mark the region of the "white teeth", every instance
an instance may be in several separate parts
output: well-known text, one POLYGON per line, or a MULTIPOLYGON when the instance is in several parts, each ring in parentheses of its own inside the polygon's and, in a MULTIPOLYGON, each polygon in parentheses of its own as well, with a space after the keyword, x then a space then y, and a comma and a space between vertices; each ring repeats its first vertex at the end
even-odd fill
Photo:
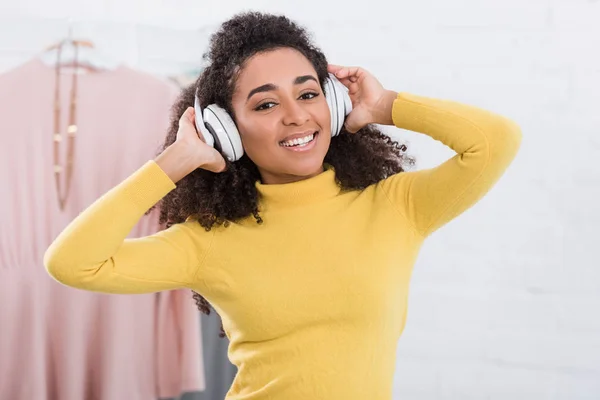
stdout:
POLYGON ((285 147, 300 146, 306 144, 310 142, 314 139, 314 134, 312 134, 302 138, 299 138, 282 142, 282 145, 285 147))

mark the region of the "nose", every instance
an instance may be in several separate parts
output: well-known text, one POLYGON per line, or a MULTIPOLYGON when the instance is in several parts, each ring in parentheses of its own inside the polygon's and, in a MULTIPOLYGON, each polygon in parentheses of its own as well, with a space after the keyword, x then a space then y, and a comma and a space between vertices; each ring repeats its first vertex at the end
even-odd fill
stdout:
POLYGON ((302 105, 295 101, 292 100, 285 103, 284 107, 283 122, 284 125, 296 125, 300 126, 307 122, 310 118, 310 114, 302 105))

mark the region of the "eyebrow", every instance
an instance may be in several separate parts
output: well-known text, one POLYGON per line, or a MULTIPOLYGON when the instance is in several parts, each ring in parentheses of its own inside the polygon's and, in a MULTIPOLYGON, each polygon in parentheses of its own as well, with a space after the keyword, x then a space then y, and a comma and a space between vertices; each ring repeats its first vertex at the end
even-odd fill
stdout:
MULTIPOLYGON (((273 91, 279 88, 275 85, 270 83, 269 84, 265 84, 255 88, 250 91, 247 97, 246 102, 255 94, 262 92, 273 91)), ((317 79, 311 75, 303 75, 295 78, 294 85, 298 85, 304 83, 309 80, 312 80, 318 83, 317 79)))

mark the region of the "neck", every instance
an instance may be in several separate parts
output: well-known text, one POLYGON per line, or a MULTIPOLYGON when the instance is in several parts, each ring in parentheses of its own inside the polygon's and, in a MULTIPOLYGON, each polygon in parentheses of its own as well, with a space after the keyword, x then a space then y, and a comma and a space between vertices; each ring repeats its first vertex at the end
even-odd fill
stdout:
POLYGON ((312 178, 320 174, 326 170, 322 164, 317 170, 307 175, 282 174, 278 173, 273 173, 259 168, 259 172, 261 176, 261 183, 265 185, 276 184, 284 184, 298 182, 303 180, 312 178))
POLYGON ((325 164, 319 172, 288 182, 278 183, 256 182, 256 186, 260 199, 262 209, 277 209, 307 205, 311 203, 323 201, 336 197, 340 192, 341 188, 336 181, 335 176, 335 171, 332 166, 325 164))

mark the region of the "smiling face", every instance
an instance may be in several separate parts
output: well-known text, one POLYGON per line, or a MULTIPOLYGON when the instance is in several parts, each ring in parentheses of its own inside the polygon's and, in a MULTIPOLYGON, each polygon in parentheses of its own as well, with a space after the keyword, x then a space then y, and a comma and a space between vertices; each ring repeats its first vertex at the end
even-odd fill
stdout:
POLYGON ((323 171, 323 161, 329 147, 331 137, 330 120, 330 111, 315 70, 309 60, 296 50, 287 48, 280 48, 256 54, 245 62, 237 79, 232 101, 236 125, 240 134, 245 153, 258 167, 264 184, 293 182, 314 176, 323 171))

